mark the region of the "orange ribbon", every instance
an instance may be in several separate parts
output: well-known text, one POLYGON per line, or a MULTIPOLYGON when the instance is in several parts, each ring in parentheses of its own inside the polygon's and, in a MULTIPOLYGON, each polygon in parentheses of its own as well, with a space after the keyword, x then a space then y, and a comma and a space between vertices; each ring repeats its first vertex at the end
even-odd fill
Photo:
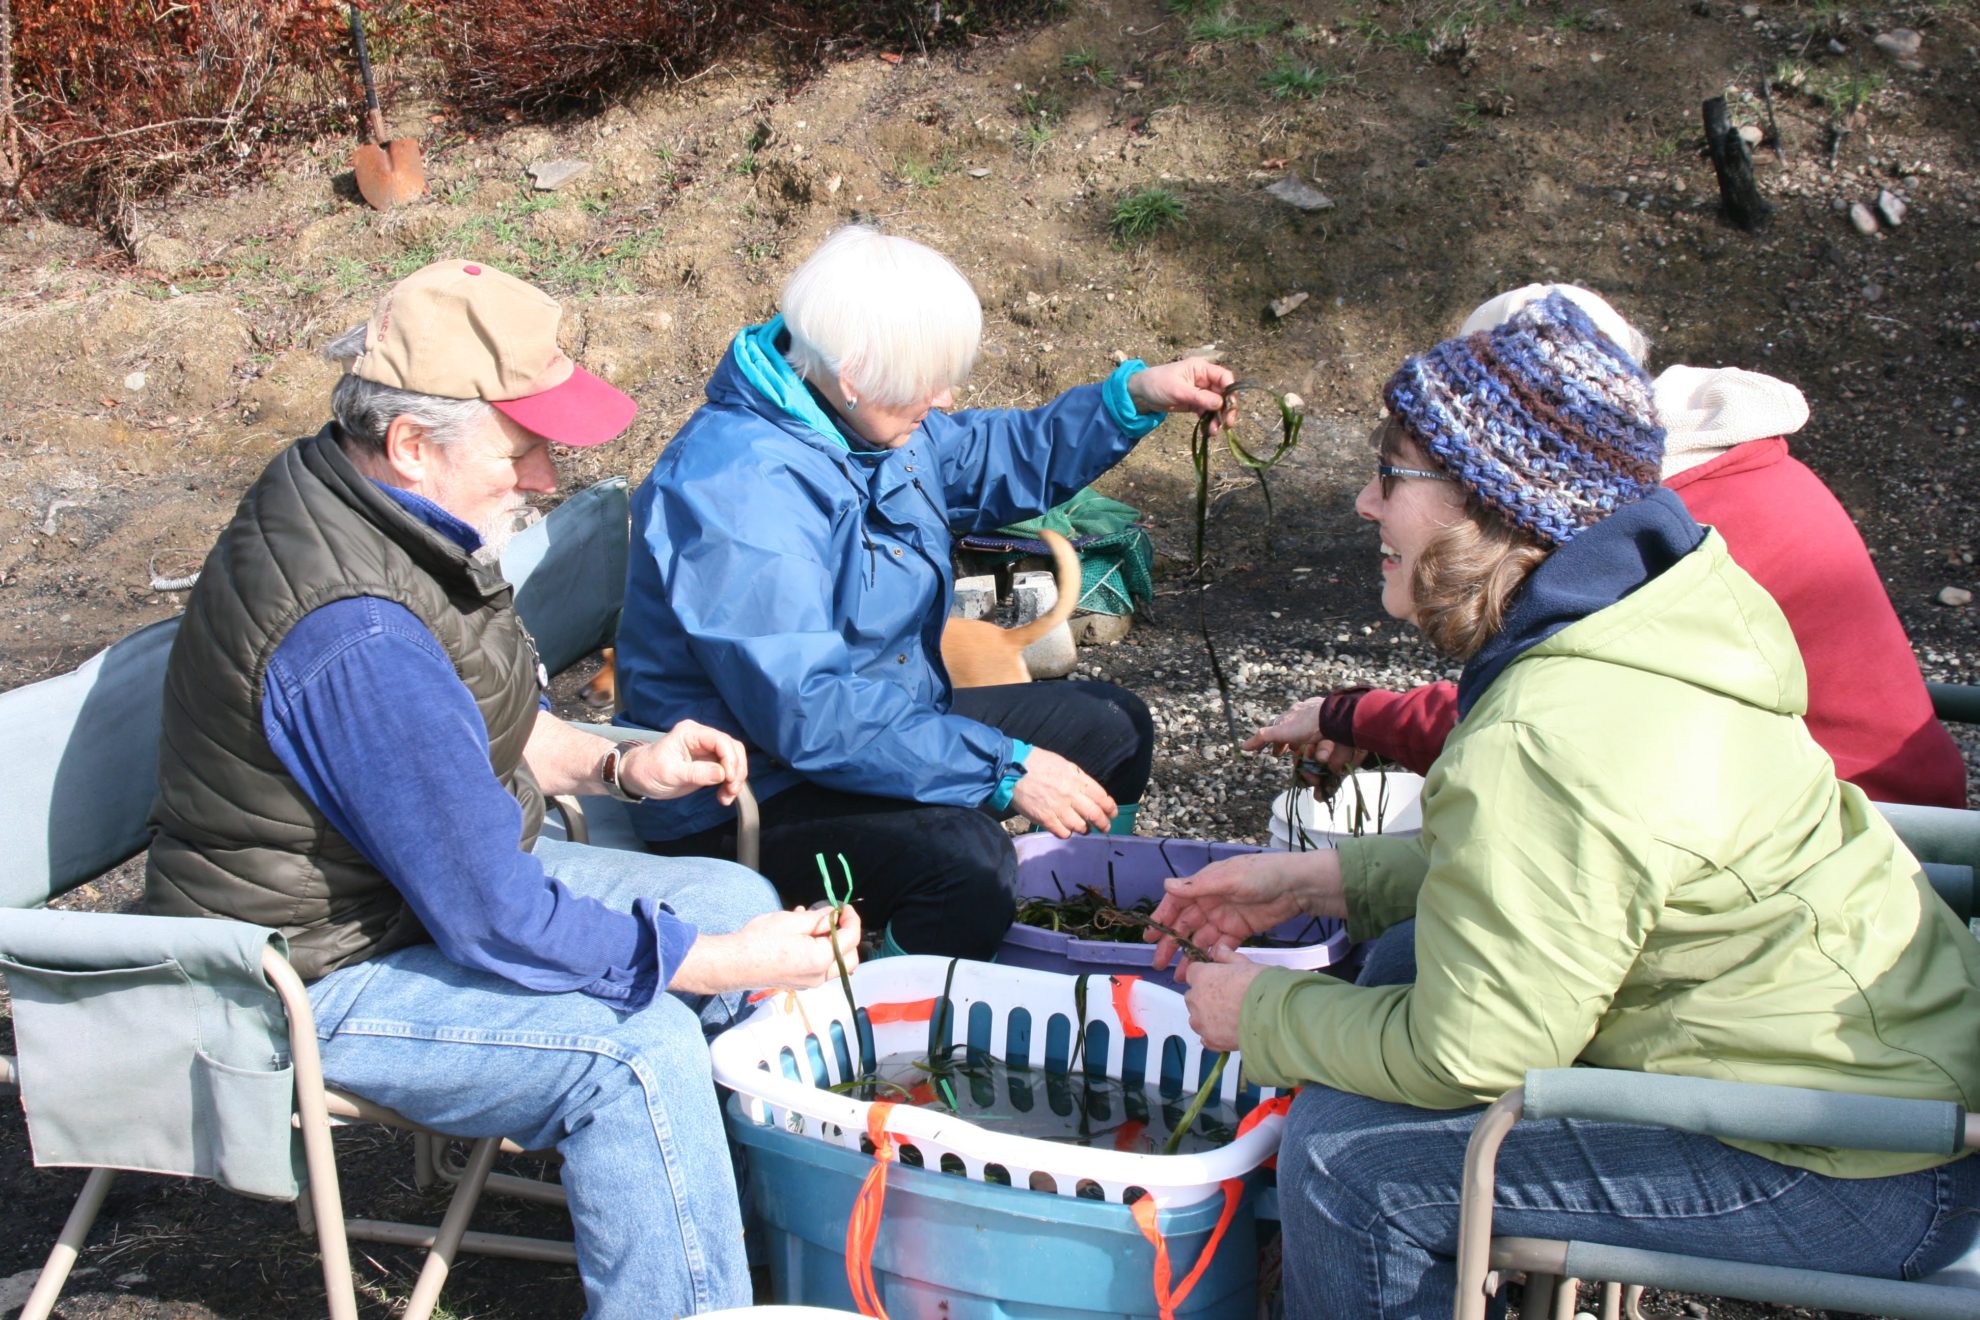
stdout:
POLYGON ((1133 1218, 1143 1234, 1155 1248, 1153 1287, 1160 1320, 1175 1320, 1175 1309, 1182 1305, 1208 1268, 1220 1243, 1233 1219, 1243 1192, 1243 1179, 1233 1178, 1222 1181, 1221 1187, 1224 1197, 1223 1210, 1195 1265, 1179 1286, 1171 1290, 1172 1270, 1166 1241, 1158 1226, 1158 1210, 1153 1196, 1145 1196, 1131 1207, 1133 1218))
POLYGON ((922 1000, 900 1003, 871 1005, 867 1007, 868 1021, 875 1026, 899 1023, 926 1022, 931 1020, 938 1001, 935 997, 922 1000))
POLYGON ((1112 984, 1112 1002, 1116 1016, 1120 1020, 1125 1038, 1130 1039, 1142 1038, 1147 1034, 1135 1018, 1131 1004, 1131 996, 1134 985, 1140 978, 1132 975, 1110 977, 1112 984))
POLYGON ((868 1135, 874 1146, 875 1165, 867 1174, 855 1199, 849 1219, 846 1242, 846 1265, 849 1284, 859 1313, 880 1320, 888 1320, 873 1274, 872 1256, 883 1209, 888 1167, 895 1158, 894 1143, 884 1128, 895 1103, 875 1101, 868 1110, 868 1135))

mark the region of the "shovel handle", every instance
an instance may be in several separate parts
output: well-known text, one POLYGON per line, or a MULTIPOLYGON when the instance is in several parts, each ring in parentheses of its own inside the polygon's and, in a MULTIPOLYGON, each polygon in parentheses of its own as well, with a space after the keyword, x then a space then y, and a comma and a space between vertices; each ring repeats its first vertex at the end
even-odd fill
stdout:
POLYGON ((367 109, 371 118, 374 137, 383 139, 382 119, 379 102, 376 94, 369 60, 362 16, 356 3, 352 0, 349 6, 350 26, 365 92, 367 109))

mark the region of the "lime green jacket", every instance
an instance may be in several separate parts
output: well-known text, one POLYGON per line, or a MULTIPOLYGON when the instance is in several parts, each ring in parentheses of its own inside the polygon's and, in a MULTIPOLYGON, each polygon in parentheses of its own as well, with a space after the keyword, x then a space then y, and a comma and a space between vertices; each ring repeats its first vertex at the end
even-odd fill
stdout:
MULTIPOLYGON (((1980 1109, 1980 944, 1931 891, 1921 870, 1858 788, 1837 782, 1829 759, 1804 731, 1805 673, 1784 616, 1711 533, 1701 547, 1635 592, 1528 649, 1499 675, 1451 736, 1426 781, 1421 839, 1358 838, 1340 846, 1351 934, 1364 940, 1413 915, 1419 971, 1415 984, 1364 988, 1323 976, 1269 968, 1254 979, 1242 1007, 1240 1043, 1247 1075, 1269 1086, 1310 1081, 1388 1101, 1441 1110, 1483 1103, 1521 1083, 1526 1070, 1575 1064, 1954 1101, 1980 1109)), ((1848 1178, 1907 1172, 1945 1162, 1938 1157, 1734 1143, 1783 1163, 1848 1178)))

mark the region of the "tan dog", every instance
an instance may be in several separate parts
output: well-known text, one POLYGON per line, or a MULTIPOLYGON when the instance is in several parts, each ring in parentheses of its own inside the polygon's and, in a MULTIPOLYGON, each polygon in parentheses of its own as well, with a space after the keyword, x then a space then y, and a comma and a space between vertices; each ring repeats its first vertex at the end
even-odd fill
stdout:
POLYGON ((1045 530, 1040 533, 1054 557, 1057 600, 1049 611, 1027 624, 1005 630, 985 620, 949 619, 940 642, 944 663, 956 688, 977 687, 1030 682, 1032 678, 1022 654, 1024 648, 1044 637, 1071 617, 1080 595, 1081 577, 1079 558, 1068 541, 1057 532, 1045 530))
MULTIPOLYGON (((977 687, 1028 682, 1032 679, 1021 652, 1070 618, 1077 603, 1081 579, 1079 559, 1069 542, 1057 532, 1046 530, 1040 534, 1053 554, 1057 599, 1052 609, 1028 624, 1006 630, 987 621, 952 618, 946 624, 941 645, 944 662, 955 687, 977 687)), ((591 710, 610 714, 616 707, 615 649, 604 647, 602 668, 580 690, 580 699, 591 710)))

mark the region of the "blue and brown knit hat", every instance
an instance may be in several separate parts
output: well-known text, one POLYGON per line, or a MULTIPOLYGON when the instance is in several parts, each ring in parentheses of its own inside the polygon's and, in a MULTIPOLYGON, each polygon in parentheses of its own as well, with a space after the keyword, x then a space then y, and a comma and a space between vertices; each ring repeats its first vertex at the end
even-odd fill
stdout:
POLYGON ((1452 339, 1406 360, 1384 388, 1384 401, 1419 446, 1477 498, 1549 547, 1558 547, 1620 508, 1644 498, 1657 488, 1665 435, 1654 410, 1651 381, 1638 363, 1599 330, 1578 305, 1556 292, 1529 305, 1495 328, 1452 339))

